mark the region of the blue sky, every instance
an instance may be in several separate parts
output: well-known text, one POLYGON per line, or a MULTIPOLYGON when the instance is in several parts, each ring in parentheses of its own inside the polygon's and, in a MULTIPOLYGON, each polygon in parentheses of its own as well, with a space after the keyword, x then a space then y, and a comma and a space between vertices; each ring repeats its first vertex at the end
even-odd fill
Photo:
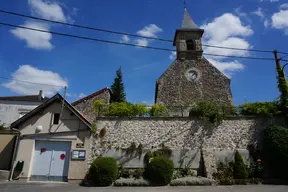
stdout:
MULTIPOLYGON (((174 55, 170 52, 101 43, 11 28, 4 26, 0 26, 0 76, 38 83, 60 86, 68 85, 68 101, 74 101, 105 87, 110 87, 115 76, 115 72, 121 65, 123 73, 127 99, 132 102, 146 102, 150 104, 154 102, 155 81, 173 61, 174 55)), ((0 5, 0 9, 12 11, 59 21, 95 27, 168 39, 173 39, 175 31, 180 26, 184 10, 182 0, 144 0, 140 1, 130 0, 83 1, 69 0, 25 0, 21 1, 13 0, 3 0, 0 5)), ((187 0, 187 9, 197 25, 205 29, 203 43, 215 45, 248 48, 288 51, 288 5, 288 1, 280 0, 218 0, 207 0, 197 1, 187 0)), ((245 98, 249 101, 266 101, 273 100, 279 95, 276 80, 275 61, 215 58, 210 57, 209 60, 222 71, 231 78, 231 85, 234 103, 239 104, 243 103, 245 98)), ((4 14, 0 12, 0 21, 30 27, 121 42, 125 42, 174 49, 171 43, 140 39, 118 35, 57 25, 4 14)), ((61 88, 22 83, 11 80, 0 79, 0 96, 11 95, 36 94, 41 88, 48 97, 58 91, 63 92, 61 88)), ((207 49, 203 51, 207 53, 274 58, 272 53, 258 53, 242 51, 229 51, 221 49, 207 49)))

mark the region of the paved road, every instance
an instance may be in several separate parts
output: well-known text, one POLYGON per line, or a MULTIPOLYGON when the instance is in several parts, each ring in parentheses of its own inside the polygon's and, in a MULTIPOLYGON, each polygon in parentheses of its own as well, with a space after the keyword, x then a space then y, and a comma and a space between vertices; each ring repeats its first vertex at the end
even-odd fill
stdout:
POLYGON ((85 187, 81 187, 77 185, 68 184, 36 183, 2 183, 0 186, 0 192, 29 192, 33 191, 40 192, 96 192, 288 192, 288 186, 278 185, 273 186, 271 185, 264 185, 230 186, 213 186, 191 187, 113 187, 99 188, 85 187))

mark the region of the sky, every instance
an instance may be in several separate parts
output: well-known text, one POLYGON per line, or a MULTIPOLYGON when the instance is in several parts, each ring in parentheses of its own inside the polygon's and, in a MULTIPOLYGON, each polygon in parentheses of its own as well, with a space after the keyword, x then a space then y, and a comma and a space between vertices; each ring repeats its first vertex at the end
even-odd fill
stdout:
MULTIPOLYGON (((156 81, 175 59, 175 53, 168 51, 163 51, 103 43, 59 36, 52 34, 32 31, 0 25, 0 77, 7 77, 12 79, 0 78, 0 96, 37 94, 41 88, 46 96, 52 96, 59 91, 63 95, 63 87, 67 85, 67 99, 72 102, 103 88, 110 87, 115 76, 115 72, 120 66, 122 70, 127 100, 134 103, 145 102, 151 105, 154 101, 155 87, 156 81), (13 78, 18 80, 34 82, 34 84, 15 81, 13 78), (42 84, 47 84, 55 86, 47 86, 42 84)), ((139 1, 131 0, 80 1, 76 0, 1 0, 0 9, 58 21, 99 28, 136 34, 149 37, 168 39, 174 39, 175 29, 180 28, 184 10, 183 0, 143 0, 139 1)), ((251 49, 276 50, 288 52, 288 0, 197 0, 187 0, 187 9, 197 25, 205 30, 203 38, 203 44, 251 49)), ((239 59, 209 56, 208 60, 227 76, 231 79, 231 86, 234 104, 238 105, 245 102, 268 101, 276 99, 279 95, 276 78, 275 61, 239 59)), ((139 45, 175 49, 171 43, 132 37, 82 29, 39 21, 0 13, 0 21, 2 22, 44 30, 53 31, 139 45)), ((273 54, 220 49, 203 47, 205 53, 242 56, 274 58, 273 54)))

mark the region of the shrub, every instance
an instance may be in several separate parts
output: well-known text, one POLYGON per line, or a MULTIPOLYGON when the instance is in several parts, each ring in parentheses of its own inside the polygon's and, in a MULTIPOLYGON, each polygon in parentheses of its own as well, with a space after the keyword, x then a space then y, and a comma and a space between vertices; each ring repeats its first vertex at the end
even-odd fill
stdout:
POLYGON ((129 169, 123 168, 119 169, 118 170, 118 178, 131 178, 129 177, 133 174, 132 173, 129 169))
POLYGON ((214 180, 202 177, 182 177, 184 178, 179 178, 171 181, 170 185, 173 186, 198 186, 209 185, 213 185, 215 181, 214 180))
POLYGON ((147 113, 146 106, 148 105, 144 104, 134 104, 126 102, 122 102, 118 103, 111 103, 108 108, 107 113, 106 111, 105 116, 111 116, 128 117, 142 116, 145 115, 147 113))
POLYGON ((155 117, 160 116, 167 116, 167 108, 163 105, 154 104, 153 106, 152 104, 152 107, 149 112, 150 116, 157 116, 155 117))
POLYGON ((137 179, 140 179, 143 175, 144 169, 140 168, 139 168, 135 170, 134 171, 132 174, 133 177, 137 179))
POLYGON ((279 105, 275 102, 257 102, 253 103, 249 103, 245 104, 239 106, 240 114, 243 115, 253 115, 257 116, 270 117, 280 114, 281 112, 279 109, 279 105))
POLYGON ((234 183, 234 179, 230 178, 223 178, 219 180, 218 183, 220 185, 233 185, 234 183))
POLYGON ((103 102, 105 101, 99 100, 94 100, 93 105, 93 109, 97 116, 101 116, 107 112, 107 105, 103 102))
POLYGON ((165 146, 161 146, 163 147, 160 149, 158 149, 152 152, 153 151, 149 151, 145 154, 144 159, 144 164, 147 165, 151 159, 151 158, 158 157, 165 157, 170 158, 172 155, 172 150, 169 148, 165 146))
POLYGON ((249 181, 250 184, 259 184, 260 182, 259 178, 250 178, 249 181))
POLYGON ((227 160, 227 158, 225 163, 222 162, 218 164, 217 169, 217 173, 216 171, 213 175, 214 178, 218 180, 229 179, 233 179, 233 168, 234 164, 233 162, 229 162, 228 164, 227 160))
POLYGON ((149 186, 149 182, 143 179, 125 178, 127 179, 123 178, 121 178, 119 179, 114 182, 114 186, 149 186))
POLYGON ((272 172, 272 176, 275 178, 282 179, 287 179, 288 177, 287 173, 288 171, 288 164, 287 166, 288 158, 288 129, 280 126, 274 125, 271 126, 265 129, 264 134, 264 153, 269 163, 269 167, 272 172))
POLYGON ((236 151, 234 158, 234 165, 233 169, 234 179, 247 179, 248 177, 248 175, 247 166, 245 165, 242 157, 238 151, 236 151))
POLYGON ((173 161, 168 159, 167 157, 156 157, 151 160, 151 161, 147 166, 145 170, 144 176, 146 177, 151 184, 160 186, 169 184, 172 178, 174 167, 173 161))
POLYGON ((249 181, 248 179, 235 179, 234 182, 234 184, 239 185, 247 185, 249 181))
POLYGON ((118 171, 116 159, 109 157, 100 157, 93 161, 93 162, 91 165, 89 172, 89 176, 88 177, 93 186, 108 186, 110 185, 116 180, 118 171))
POLYGON ((215 102, 209 101, 202 101, 197 103, 196 103, 195 107, 193 107, 190 111, 189 117, 190 116, 197 116, 201 117, 205 120, 207 120, 212 123, 220 123, 223 119, 224 116, 222 106, 219 104, 215 102))

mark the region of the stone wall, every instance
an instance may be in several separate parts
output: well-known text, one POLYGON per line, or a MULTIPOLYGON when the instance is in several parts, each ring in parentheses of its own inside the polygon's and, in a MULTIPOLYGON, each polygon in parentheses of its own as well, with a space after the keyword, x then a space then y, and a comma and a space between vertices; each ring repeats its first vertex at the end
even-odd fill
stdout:
POLYGON ((96 122, 98 131, 104 128, 107 130, 107 135, 102 139, 96 139, 92 137, 90 140, 91 150, 90 154, 92 159, 100 155, 115 157, 119 161, 125 162, 124 166, 129 167, 139 167, 143 166, 143 158, 145 153, 149 150, 158 148, 163 144, 173 150, 173 156, 172 158, 177 168, 178 167, 188 166, 197 169, 200 161, 200 152, 202 151, 206 168, 209 176, 216 170, 216 163, 225 160, 226 157, 232 159, 235 149, 239 149, 246 160, 250 159, 247 149, 248 144, 261 145, 261 135, 264 128, 277 120, 273 119, 268 119, 241 117, 233 117, 227 118, 218 126, 212 126, 210 123, 204 122, 196 118, 175 117, 163 118, 118 118, 100 117, 96 122), (125 149, 129 147, 133 141, 136 145, 143 144, 143 155, 139 157, 126 157, 121 149, 125 149))
POLYGON ((204 58, 196 60, 176 60, 165 72, 157 81, 156 98, 156 103, 161 104, 168 106, 190 106, 193 102, 202 101, 214 101, 222 104, 227 106, 231 106, 232 102, 232 96, 230 88, 230 80, 224 75, 207 60, 204 58), (196 71, 198 75, 196 81, 190 81, 187 77, 187 73, 191 70, 196 71))
POLYGON ((100 100, 104 102, 105 104, 109 104, 110 102, 110 90, 107 88, 105 88, 80 100, 72 103, 73 106, 79 111, 83 114, 92 122, 94 122, 96 119, 97 114, 94 111, 93 106, 93 102, 96 100, 100 100))

